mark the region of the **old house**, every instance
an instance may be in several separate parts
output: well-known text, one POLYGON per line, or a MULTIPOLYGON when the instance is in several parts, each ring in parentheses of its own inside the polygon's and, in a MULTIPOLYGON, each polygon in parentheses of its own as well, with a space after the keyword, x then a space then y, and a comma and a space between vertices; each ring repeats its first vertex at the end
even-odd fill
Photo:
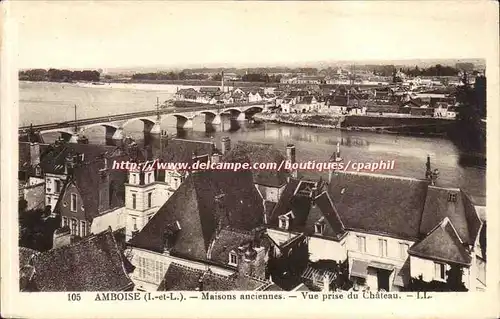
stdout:
MULTIPOLYGON (((178 167, 163 167, 161 170, 155 169, 147 171, 137 169, 128 171, 128 181, 125 185, 126 237, 128 241, 132 236, 143 228, 158 210, 179 187, 192 172, 188 169, 182 169, 178 167)), ((157 154, 157 159, 161 161, 162 165, 185 165, 190 166, 196 162, 206 162, 214 156, 218 157, 217 151, 214 144, 209 142, 172 138, 162 141, 161 153, 157 154)))
POLYGON ((319 103, 315 96, 309 95, 311 96, 306 96, 304 97, 291 108, 297 113, 304 113, 313 111, 317 111, 319 107, 319 103))
POLYGON ((284 236, 288 233, 305 233, 309 236, 308 247, 311 261, 325 259, 342 262, 348 260, 351 280, 356 284, 374 289, 399 290, 408 285, 411 278, 420 277, 424 280, 445 282, 451 267, 459 267, 463 274, 463 281, 468 289, 475 290, 477 273, 477 242, 482 224, 468 196, 462 190, 435 186, 433 181, 365 173, 333 172, 328 183, 321 187, 321 183, 295 180, 291 179, 269 218, 269 225, 273 232, 284 236))
POLYGON ((61 190, 60 195, 54 209, 54 214, 59 214, 61 217, 62 226, 69 227, 71 234, 75 236, 85 237, 92 233, 98 233, 110 227, 114 230, 125 227, 124 216, 124 206, 125 192, 124 187, 127 177, 126 172, 111 169, 109 161, 105 158, 95 160, 90 163, 79 163, 68 158, 66 168, 68 176, 61 190))
POLYGON ((24 178, 29 185, 44 185, 44 195, 43 201, 45 206, 50 206, 53 211, 58 200, 64 184, 69 176, 68 165, 79 165, 79 163, 88 163, 98 158, 108 158, 110 161, 126 153, 123 149, 112 146, 66 143, 61 140, 56 140, 55 144, 43 145, 35 143, 20 143, 20 172, 23 172, 24 178))
POLYGON ((230 162, 249 163, 252 165, 258 163, 274 164, 276 168, 272 169, 264 167, 261 169, 256 169, 252 170, 253 178, 255 186, 261 195, 265 202, 266 210, 270 209, 279 199, 285 187, 287 179, 290 173, 295 174, 297 172, 289 172, 283 167, 278 170, 281 163, 287 160, 294 163, 296 160, 294 145, 288 145, 286 149, 286 154, 284 155, 270 144, 246 142, 239 141, 228 153, 223 156, 223 161, 230 162))
MULTIPOLYGON (((245 276, 265 280, 265 263, 267 256, 265 246, 259 239, 263 230, 258 228, 263 224, 263 205, 261 196, 253 184, 253 177, 250 171, 200 171, 191 173, 187 178, 144 227, 128 242, 133 265, 137 267, 132 276, 137 288, 141 290, 157 290, 161 282, 168 278, 168 267, 180 265, 203 272, 210 270, 214 274, 228 278, 232 276, 245 276)), ((174 289, 167 282, 166 289, 174 289)), ((185 282, 184 287, 190 285, 185 282)))

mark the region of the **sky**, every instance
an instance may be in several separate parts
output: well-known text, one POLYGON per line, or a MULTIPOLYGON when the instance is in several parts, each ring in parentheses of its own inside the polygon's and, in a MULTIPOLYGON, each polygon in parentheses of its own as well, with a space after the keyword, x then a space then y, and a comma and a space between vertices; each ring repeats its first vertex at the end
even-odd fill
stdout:
POLYGON ((496 7, 469 2, 419 2, 399 1, 388 3, 380 1, 368 2, 250 2, 144 1, 140 2, 126 1, 93 2, 89 1, 10 1, 11 17, 18 23, 18 68, 108 68, 131 67, 241 66, 306 64, 310 62, 345 60, 383 60, 417 58, 483 58, 488 45, 482 36, 493 26, 488 18, 496 7))

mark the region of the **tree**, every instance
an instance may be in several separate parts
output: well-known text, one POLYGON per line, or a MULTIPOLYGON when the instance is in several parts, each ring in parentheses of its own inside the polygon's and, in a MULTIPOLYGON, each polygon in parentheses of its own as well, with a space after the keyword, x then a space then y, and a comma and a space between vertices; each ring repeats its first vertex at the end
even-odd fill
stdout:
POLYGON ((446 282, 448 290, 451 291, 467 291, 466 287, 462 281, 462 268, 456 265, 451 265, 451 267, 447 272, 447 278, 446 282))

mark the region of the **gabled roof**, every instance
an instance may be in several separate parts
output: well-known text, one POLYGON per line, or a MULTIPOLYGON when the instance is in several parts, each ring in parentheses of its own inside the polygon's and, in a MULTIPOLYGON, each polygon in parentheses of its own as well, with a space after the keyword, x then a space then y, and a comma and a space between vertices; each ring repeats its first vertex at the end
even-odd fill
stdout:
POLYGON ((424 180, 366 173, 346 172, 336 171, 333 176, 327 191, 335 206, 346 229, 365 231, 413 240, 419 237, 420 222, 427 191, 428 182, 424 180))
POLYGON ((122 255, 119 250, 111 230, 110 229, 99 234, 84 238, 76 243, 47 251, 38 255, 34 259, 35 275, 33 279, 37 290, 40 291, 119 291, 131 288, 133 284, 124 269, 122 255))
POLYGON ((462 241, 461 240, 457 231, 448 217, 445 217, 435 228, 431 230, 423 240, 409 248, 408 253, 415 256, 464 265, 470 265, 471 261, 471 258, 462 241))
POLYGON ((433 186, 429 186, 423 212, 420 230, 421 234, 426 234, 436 226, 443 218, 448 217, 457 231, 460 238, 463 242, 473 245, 479 233, 481 222, 471 201, 465 193, 459 189, 443 188, 433 186), (453 196, 454 200, 450 200, 450 196, 453 196))
POLYGON ((180 226, 176 239, 171 249, 171 254, 178 254, 192 259, 207 260, 207 252, 219 223, 222 227, 228 226, 236 230, 250 231, 262 224, 263 212, 262 199, 253 184, 251 172, 247 171, 202 171, 190 174, 187 178, 140 232, 129 241, 130 245, 140 248, 160 252, 164 251, 164 234, 169 225, 178 222, 180 226))
MULTIPOLYGON (((271 224, 277 224, 279 216, 283 215, 287 213, 291 210, 298 204, 298 201, 291 202, 295 194, 297 189, 301 182, 301 180, 293 178, 290 178, 282 193, 278 202, 275 206, 270 216, 268 223, 271 224)), ((309 209, 311 202, 306 203, 306 209, 309 209)), ((298 211, 298 207, 295 207, 295 212, 298 211)))
POLYGON ((314 228, 316 223, 324 218, 323 222, 325 227, 321 236, 337 239, 341 238, 345 233, 344 225, 341 220, 336 208, 326 191, 318 195, 314 200, 315 205, 311 209, 308 216, 306 223, 306 230, 314 232, 314 228))
MULTIPOLYGON (((239 141, 224 157, 224 161, 230 162, 247 163, 276 163, 278 166, 286 159, 284 155, 271 144, 248 142, 239 141)), ((257 184, 274 187, 282 187, 286 182, 288 173, 283 167, 280 171, 276 170, 253 170, 254 181, 257 184)))
POLYGON ((104 167, 104 160, 97 160, 93 162, 75 167, 62 190, 58 201, 54 210, 56 212, 60 210, 61 201, 63 200, 64 194, 69 185, 74 184, 77 188, 82 199, 87 220, 91 220, 110 208, 115 208, 123 206, 125 201, 125 190, 124 185, 127 179, 127 172, 120 170, 109 169, 110 164, 108 160, 108 168, 106 171, 109 176, 109 198, 105 199, 109 202, 109 206, 103 209, 99 209, 99 185, 104 182, 100 172, 104 167))
POLYGON ((305 96, 300 103, 303 104, 311 104, 313 103, 313 99, 315 99, 314 96, 305 96))
POLYGON ((209 270, 207 271, 197 269, 181 265, 173 262, 170 265, 163 280, 159 286, 157 291, 193 291, 201 287, 201 291, 251 291, 261 289, 269 284, 265 281, 259 280, 251 277, 240 275, 233 275, 228 277, 216 274, 209 270))

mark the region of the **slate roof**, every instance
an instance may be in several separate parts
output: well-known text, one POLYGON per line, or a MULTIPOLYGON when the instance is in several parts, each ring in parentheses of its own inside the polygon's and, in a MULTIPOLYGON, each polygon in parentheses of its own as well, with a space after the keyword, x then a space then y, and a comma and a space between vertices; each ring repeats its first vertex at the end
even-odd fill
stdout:
POLYGON ((222 229, 215 239, 211 250, 210 259, 216 261, 221 264, 227 264, 231 250, 235 250, 243 244, 251 241, 254 239, 254 235, 249 232, 244 232, 227 229, 222 229))
POLYGON ((470 256, 466 246, 474 244, 481 229, 482 223, 469 196, 460 189, 445 188, 429 185, 427 181, 405 178, 364 173, 344 172, 336 172, 333 176, 328 192, 345 228, 352 230, 379 234, 416 241, 415 245, 410 248, 411 253, 417 256, 466 265, 470 265, 470 256))
MULTIPOLYGON (((247 163, 275 163, 279 166, 281 162, 286 160, 285 156, 271 144, 238 141, 228 153, 224 155, 224 161, 228 162, 247 163)), ((253 170, 253 175, 255 183, 261 185, 275 187, 281 187, 287 182, 288 173, 283 166, 281 170, 253 170)))
POLYGON ((331 182, 328 187, 328 192, 337 210, 344 225, 347 229, 365 231, 405 239, 414 240, 419 237, 420 221, 426 197, 428 182, 424 180, 366 173, 346 172, 337 171, 333 175, 331 182))
POLYGON ((327 192, 323 192, 313 200, 315 204, 311 209, 308 216, 305 226, 306 230, 314 232, 314 228, 316 223, 324 217, 324 223, 325 227, 321 236, 328 237, 336 239, 340 239, 345 233, 345 229, 336 208, 327 192))
POLYGON ((52 291, 119 291, 132 288, 133 284, 124 269, 122 256, 115 241, 111 229, 104 232, 87 237, 73 244, 50 250, 40 254, 35 258, 33 263, 36 271, 33 279, 37 290, 45 292, 52 291))
POLYGON ((64 166, 67 155, 72 154, 84 154, 84 162, 88 163, 102 157, 104 153, 113 153, 117 148, 114 146, 109 146, 93 144, 64 143, 59 145, 55 144, 47 146, 41 155, 40 166, 44 173, 64 174, 64 166))
POLYGON ((159 286, 157 291, 193 291, 198 289, 200 280, 201 280, 203 291, 250 291, 257 290, 267 285, 267 282, 246 276, 240 275, 235 275, 227 277, 213 273, 210 270, 206 271, 192 268, 175 263, 171 263, 167 271, 163 280, 159 286))
POLYGON ((19 266, 21 267, 26 265, 30 265, 33 257, 39 252, 35 250, 30 248, 23 247, 19 247, 19 266))
MULTIPOLYGON (((76 185, 82 198, 83 204, 85 208, 85 213, 86 217, 89 221, 98 216, 106 210, 99 211, 99 184, 102 183, 101 179, 100 170, 104 168, 104 160, 98 160, 91 163, 75 167, 71 176, 70 176, 61 193, 60 199, 56 205, 54 211, 59 211, 63 195, 69 185, 72 184, 76 185)), ((120 170, 109 169, 110 164, 108 160, 109 188, 109 208, 115 208, 124 206, 125 198, 125 190, 124 185, 127 179, 127 172, 120 170)))
POLYGON ((276 224, 279 216, 287 213, 291 208, 291 200, 294 196, 295 192, 301 181, 299 179, 291 178, 288 182, 283 191, 278 202, 274 207, 274 209, 270 215, 269 224, 276 224))
POLYGON ((305 96, 300 103, 301 104, 312 104, 313 102, 314 96, 305 96))
POLYGON ((408 253, 419 257, 428 258, 435 260, 439 260, 450 263, 454 263, 464 265, 471 265, 471 258, 468 252, 465 248, 457 232, 449 218, 445 217, 423 240, 409 248, 408 253))
POLYGON ((160 157, 164 162, 179 163, 193 163, 193 156, 201 156, 206 155, 210 156, 215 149, 214 143, 209 142, 192 140, 173 138, 163 141, 164 145, 162 149, 162 153, 160 157))
POLYGON ((250 231, 262 224, 263 213, 264 209, 260 195, 254 186, 251 173, 247 171, 201 171, 189 175, 176 191, 159 210, 140 232, 130 240, 129 244, 136 247, 159 252, 164 252, 164 234, 168 226, 178 222, 181 228, 177 233, 176 238, 171 248, 170 253, 197 260, 207 260, 207 252, 219 223, 221 228, 228 227, 238 230, 250 231))
MULTIPOLYGON (((294 214, 290 224, 290 230, 300 232, 304 232, 310 235, 314 234, 315 228, 315 224, 322 219, 324 220, 325 228, 321 236, 328 237, 335 239, 340 239, 345 233, 344 227, 336 208, 327 192, 323 191, 317 196, 311 188, 314 187, 313 182, 295 179, 291 179, 285 188, 281 197, 271 215, 270 224, 274 226, 278 226, 278 219, 280 215, 284 215, 290 211, 294 214), (312 196, 306 196, 309 191, 312 196)), ((316 185, 319 190, 323 185, 316 185)))
POLYGON ((443 188, 429 186, 422 216, 422 220, 420 226, 420 232, 425 235, 446 217, 448 217, 457 231, 461 240, 465 243, 473 245, 478 235, 481 225, 481 221, 476 213, 471 201, 465 193, 459 189, 443 188), (448 196, 455 196, 456 201, 450 201, 448 196))

